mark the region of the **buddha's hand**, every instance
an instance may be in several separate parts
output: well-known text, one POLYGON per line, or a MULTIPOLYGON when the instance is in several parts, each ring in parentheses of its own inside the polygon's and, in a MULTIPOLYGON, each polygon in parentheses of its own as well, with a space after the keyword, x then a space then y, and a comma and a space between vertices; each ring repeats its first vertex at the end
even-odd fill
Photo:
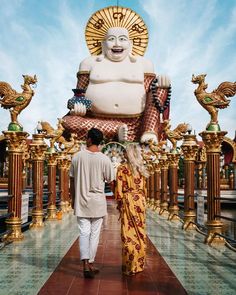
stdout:
POLYGON ((157 143, 157 136, 153 133, 149 132, 145 132, 141 137, 140 141, 142 142, 140 143, 148 143, 150 141, 154 141, 152 142, 157 143))
POLYGON ((162 75, 158 75, 157 77, 158 81, 158 87, 163 88, 169 88, 171 83, 170 82, 170 78, 167 76, 162 75))
POLYGON ((128 126, 125 124, 123 124, 119 127, 118 132, 118 138, 119 142, 123 142, 127 141, 128 137, 128 126))
POLYGON ((85 116, 86 114, 86 106, 84 104, 80 103, 76 103, 75 102, 74 107, 75 108, 71 109, 70 113, 73 115, 81 116, 85 116))

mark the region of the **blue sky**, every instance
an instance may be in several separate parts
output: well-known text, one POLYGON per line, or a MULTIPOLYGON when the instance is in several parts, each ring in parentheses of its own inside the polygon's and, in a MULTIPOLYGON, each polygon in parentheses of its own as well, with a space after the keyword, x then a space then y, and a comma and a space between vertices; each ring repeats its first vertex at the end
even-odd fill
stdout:
MULTIPOLYGON (((80 62, 89 55, 84 36, 86 24, 92 13, 102 8, 117 4, 116 0, 10 0, 0 0, 1 9, 0 14, 0 81, 7 81, 16 91, 21 91, 22 74, 36 74, 38 78, 38 84, 33 98, 29 106, 18 117, 25 130, 32 135, 38 120, 44 120, 49 122, 56 128, 57 118, 62 117, 67 113, 67 100, 73 96, 71 89, 76 86, 76 75, 80 62)), ((204 130, 210 119, 209 115, 197 102, 193 92, 196 86, 190 82, 192 74, 208 73, 206 79, 209 93, 224 81, 236 81, 236 0, 141 0, 119 0, 119 5, 131 8, 143 18, 149 30, 149 42, 145 57, 151 60, 154 64, 156 73, 170 76, 172 86, 171 113, 171 124, 173 129, 181 122, 190 123, 197 134, 204 130)), ((236 125, 236 97, 233 97, 229 107, 219 112, 219 121, 222 130, 228 131, 228 137, 233 138, 235 133, 236 125)), ((2 131, 7 129, 10 119, 9 111, 0 108, 0 127, 2 131)))

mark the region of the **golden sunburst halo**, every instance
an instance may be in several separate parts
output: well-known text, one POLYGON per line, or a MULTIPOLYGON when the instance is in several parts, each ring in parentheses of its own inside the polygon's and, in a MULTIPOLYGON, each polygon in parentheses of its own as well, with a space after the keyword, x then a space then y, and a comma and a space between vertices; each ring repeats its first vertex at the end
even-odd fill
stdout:
POLYGON ((136 13, 131 9, 118 6, 111 6, 102 9, 96 12, 92 15, 88 21, 86 28, 85 35, 87 45, 89 50, 92 55, 98 55, 102 53, 102 41, 104 40, 107 30, 112 27, 122 27, 127 29, 129 33, 129 37, 133 43, 132 55, 138 55, 143 56, 147 47, 148 43, 148 31, 146 26, 142 18, 136 13))

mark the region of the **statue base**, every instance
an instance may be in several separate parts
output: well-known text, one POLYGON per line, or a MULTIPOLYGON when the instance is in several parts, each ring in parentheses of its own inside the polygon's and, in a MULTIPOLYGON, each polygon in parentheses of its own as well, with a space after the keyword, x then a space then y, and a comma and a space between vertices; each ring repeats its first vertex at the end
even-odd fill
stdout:
POLYGON ((8 126, 8 131, 22 132, 23 131, 23 127, 21 125, 17 123, 11 122, 8 126))
POLYGON ((212 131, 217 132, 221 131, 219 124, 215 123, 209 123, 206 128, 206 131, 212 131))

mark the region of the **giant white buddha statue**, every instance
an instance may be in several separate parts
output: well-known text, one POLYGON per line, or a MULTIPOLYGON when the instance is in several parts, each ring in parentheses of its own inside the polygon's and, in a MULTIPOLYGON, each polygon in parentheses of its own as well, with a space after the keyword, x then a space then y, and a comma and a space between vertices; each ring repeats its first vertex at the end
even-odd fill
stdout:
POLYGON ((169 115, 169 98, 170 83, 168 78, 164 76, 156 76, 152 62, 142 56, 147 45, 148 38, 147 33, 147 29, 142 19, 134 12, 128 8, 116 7, 109 7, 95 13, 90 19, 87 25, 86 32, 86 37, 87 43, 92 55, 82 61, 79 66, 77 86, 74 90, 75 96, 68 101, 68 107, 70 111, 63 119, 63 125, 67 133, 77 133, 79 139, 84 139, 88 129, 95 127, 100 129, 108 140, 133 141, 139 141, 144 142, 151 139, 157 142, 160 137, 161 128, 160 113, 163 113, 164 119, 167 119, 169 115))

